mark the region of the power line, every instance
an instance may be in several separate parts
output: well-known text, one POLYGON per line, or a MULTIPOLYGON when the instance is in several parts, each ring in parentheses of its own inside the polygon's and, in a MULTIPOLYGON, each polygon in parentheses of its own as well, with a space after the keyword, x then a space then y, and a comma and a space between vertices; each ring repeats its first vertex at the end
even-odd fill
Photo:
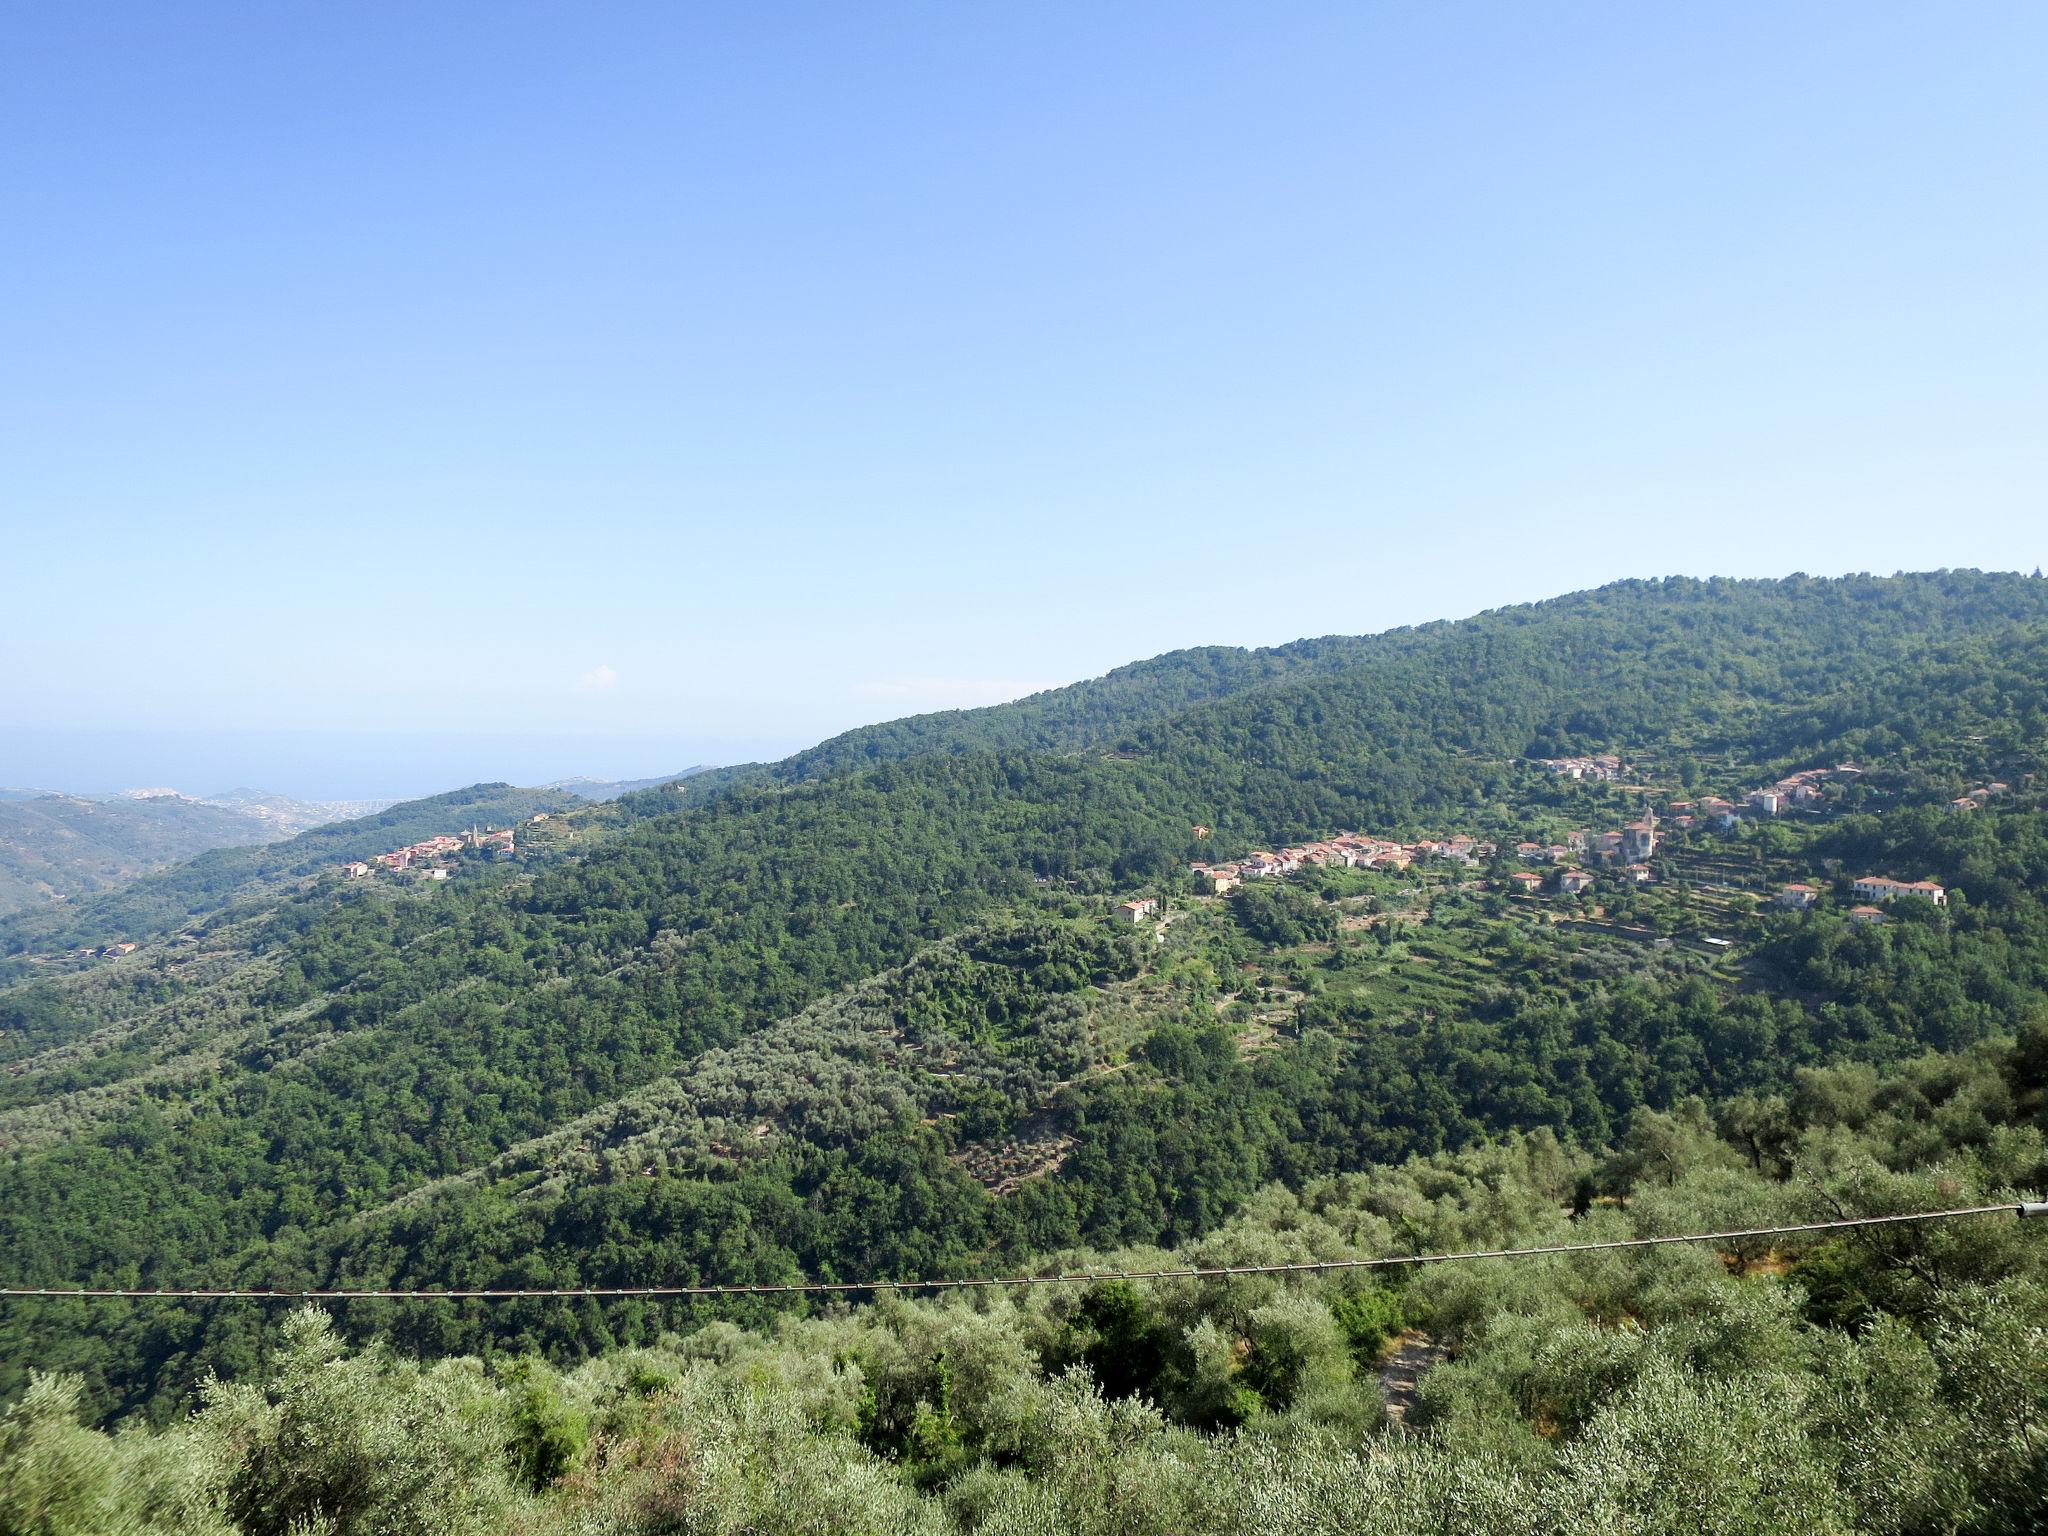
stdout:
POLYGON ((1768 1227, 1482 1250, 1227 1266, 1095 1271, 1031 1275, 903 1280, 538 1288, 309 1288, 292 1290, 190 1287, 0 1287, 0 1299, 327 1300, 444 1301, 448 1300, 653 1299, 939 1291, 1092 1283, 1118 1279, 1151 1281, 1387 1268, 1485 1260, 1514 1259, 1706 1242, 1720 1242, 1947 1220, 2010 1212, 2021 1218, 2048 1218, 2048 1202, 2008 1202, 1966 1208, 1837 1219, 1768 1227))

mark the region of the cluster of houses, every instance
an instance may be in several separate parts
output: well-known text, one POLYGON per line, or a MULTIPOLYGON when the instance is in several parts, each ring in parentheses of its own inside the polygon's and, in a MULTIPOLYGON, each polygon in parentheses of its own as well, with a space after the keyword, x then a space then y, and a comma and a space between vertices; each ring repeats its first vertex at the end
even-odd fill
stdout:
MULTIPOLYGON (((1557 870, 1554 876, 1557 890, 1566 895, 1578 895, 1591 888, 1596 878, 1583 868, 1565 867, 1557 870)), ((1550 878, 1542 873, 1531 871, 1513 871, 1506 878, 1507 888, 1529 895, 1539 894, 1550 878)))
MULTIPOLYGON (((1281 877, 1312 865, 1399 869, 1427 860, 1477 867, 1500 852, 1495 844, 1465 836, 1405 844, 1348 832, 1325 841, 1253 853, 1233 862, 1189 865, 1199 889, 1222 895, 1249 879, 1281 877)), ((1550 886, 1571 897, 1591 889, 1597 879, 1591 868, 1606 869, 1642 885, 1654 878, 1649 863, 1659 847, 1659 817, 1649 810, 1616 831, 1573 830, 1562 843, 1520 842, 1512 850, 1520 864, 1551 867, 1548 871, 1522 869, 1505 876, 1509 888, 1533 895, 1550 886)), ((1774 817, 1793 809, 1812 809, 1826 802, 1828 784, 1857 780, 1864 771, 1852 762, 1829 767, 1805 769, 1747 793, 1740 803, 1712 796, 1669 802, 1667 820, 1683 832, 1704 824, 1727 830, 1745 817, 1774 817)), ((1886 903, 1904 894, 1946 905, 1946 890, 1934 882, 1870 877, 1854 882, 1855 893, 1867 903, 1886 903)), ((1600 755, 1538 760, 1551 773, 1577 780, 1620 781, 1629 770, 1618 756, 1600 755)), ((1819 901, 1820 889, 1797 882, 1783 887, 1775 899, 1781 907, 1802 911, 1819 901)), ((1955 810, 1971 810, 2010 790, 2005 783, 1989 783, 1950 803, 1955 810)), ((1136 923, 1156 914, 1157 902, 1133 900, 1119 909, 1125 921, 1136 923)), ((1848 914, 1857 922, 1883 922, 1881 906, 1863 904, 1848 914)))
POLYGON ((96 959, 115 959, 135 952, 139 947, 137 943, 124 941, 97 947, 88 946, 69 951, 69 959, 80 961, 88 961, 96 959))
POLYGON ((1927 880, 1906 882, 1879 876, 1867 876, 1854 881, 1852 887, 1854 894, 1872 901, 1887 902, 1903 896, 1913 896, 1928 900, 1937 906, 1946 906, 1946 890, 1941 884, 1927 880))
MULTIPOLYGON (((1325 841, 1254 853, 1231 863, 1193 863, 1189 867, 1199 889, 1224 894, 1246 880, 1286 876, 1310 865, 1403 870, 1419 862, 1449 863, 1475 869, 1501 852, 1497 844, 1465 835, 1406 843, 1346 832, 1325 841)), ((1577 866, 1580 861, 1617 870, 1641 884, 1652 879, 1647 862, 1657 849, 1657 818, 1647 810, 1641 818, 1615 831, 1573 830, 1563 843, 1545 844, 1527 841, 1515 845, 1514 856, 1523 863, 1554 866, 1557 889, 1574 896, 1591 887, 1595 875, 1577 866)), ((1508 875, 1510 887, 1532 893, 1542 889, 1550 877, 1529 870, 1508 875)), ((1135 910, 1141 903, 1127 903, 1126 920, 1138 922, 1149 914, 1135 910)))
POLYGON ((1246 879, 1281 877, 1309 866, 1404 869, 1419 861, 1434 860, 1475 867, 1499 852, 1496 844, 1461 835, 1443 840, 1427 840, 1406 844, 1347 832, 1329 840, 1287 847, 1275 852, 1259 851, 1231 863, 1191 863, 1190 871, 1201 889, 1218 894, 1226 893, 1246 879))
POLYGON ((1590 862, 1604 866, 1645 866, 1657 849, 1657 818, 1647 810, 1640 819, 1628 824, 1618 831, 1598 832, 1574 831, 1568 840, 1590 862))
MULTIPOLYGON (((1618 830, 1596 832, 1585 829, 1574 829, 1562 844, 1517 843, 1513 853, 1523 863, 1554 866, 1556 888, 1565 895, 1579 895, 1593 886, 1596 877, 1579 862, 1619 871, 1626 878, 1642 885, 1653 877, 1648 862, 1658 847, 1657 818, 1647 810, 1642 817, 1618 830)), ((1542 889, 1551 877, 1532 871, 1517 871, 1506 877, 1510 887, 1532 895, 1542 889)))
MULTIPOLYGON (((1864 876, 1852 882, 1852 892, 1864 902, 1852 907, 1847 915, 1851 922, 1862 924, 1882 923, 1887 919, 1881 905, 1903 897, 1915 897, 1945 907, 1947 903, 1947 888, 1932 880, 1902 881, 1882 876, 1864 876)), ((1774 900, 1779 907, 1800 911, 1808 910, 1817 904, 1822 894, 1821 888, 1805 883, 1792 883, 1781 888, 1774 900)))
POLYGON ((1620 758, 1610 753, 1597 755, 1538 760, 1541 765, 1555 775, 1581 781, 1617 782, 1623 778, 1626 770, 1620 758))
MULTIPOLYGON (((1346 832, 1328 840, 1249 854, 1234 862, 1189 864, 1198 889, 1224 895, 1246 880, 1281 877, 1311 866, 1399 869, 1427 860, 1477 867, 1500 852, 1496 844, 1464 836, 1408 844, 1346 832)), ((1520 863, 1552 868, 1515 870, 1504 877, 1507 887, 1533 896, 1552 883, 1563 895, 1576 896, 1594 887, 1596 875, 1584 865, 1610 870, 1641 885, 1653 880, 1649 861, 1657 852, 1659 817, 1649 810, 1616 831, 1573 830, 1562 843, 1519 842, 1511 851, 1520 863)), ((1746 816, 1775 817, 1791 809, 1813 809, 1825 803, 1828 785, 1859 779, 1864 771, 1852 762, 1803 770, 1747 793, 1740 803, 1712 796, 1667 804, 1668 821, 1681 832, 1706 823, 1726 830, 1746 816)), ((1935 881, 1868 876, 1853 881, 1853 893, 1862 900, 1847 915, 1855 923, 1884 923, 1883 905, 1905 895, 1945 907, 1948 891, 1935 881)), ((1628 770, 1618 756, 1602 755, 1538 760, 1552 773, 1575 780, 1620 781, 1628 770)), ((1821 888, 1797 882, 1782 887, 1774 899, 1778 907, 1804 911, 1819 903, 1821 888)), ((1973 810, 2011 790, 2004 782, 1982 784, 1950 803, 1953 810, 1973 810)), ((1117 910, 1122 921, 1136 924, 1158 915, 1159 902, 1150 898, 1124 902, 1117 910)), ((1196 836, 1207 837, 1209 828, 1198 826, 1196 836)))
MULTIPOLYGON (((1768 786, 1749 791, 1741 805, 1709 796, 1696 802, 1673 802, 1669 807, 1676 825, 1688 828, 1702 818, 1722 827, 1732 826, 1744 811, 1757 816, 1775 816, 1792 809, 1813 809, 1825 803, 1827 783, 1851 781, 1862 776, 1863 770, 1854 763, 1804 770, 1768 786)), ((1983 808, 1990 800, 2012 793, 2009 783, 1994 781, 1976 786, 1947 803, 1952 811, 1967 812, 1983 808)))
POLYGON ((1751 791, 1746 798, 1750 809, 1760 815, 1773 816, 1788 808, 1812 809, 1825 801, 1825 786, 1831 782, 1845 782, 1860 778, 1864 770, 1852 763, 1843 763, 1830 768, 1806 769, 1788 776, 1771 785, 1751 791))
POLYGON ((1949 802, 1950 811, 1967 812, 1982 808, 1989 800, 2010 793, 2010 786, 2003 782, 1993 782, 1975 787, 1963 795, 1949 802))
POLYGON ((482 831, 472 826, 465 836, 439 835, 408 846, 373 856, 370 860, 345 862, 340 869, 346 879, 366 878, 379 868, 393 873, 406 871, 418 864, 428 879, 445 881, 452 873, 446 865, 432 862, 465 850, 484 852, 502 860, 514 857, 514 830, 510 828, 488 828, 482 831))
POLYGON ((1847 781, 1861 776, 1862 770, 1854 764, 1842 764, 1834 767, 1803 770, 1769 785, 1749 791, 1740 803, 1709 795, 1694 801, 1673 801, 1666 807, 1673 825, 1683 831, 1704 823, 1724 830, 1733 827, 1743 816, 1774 817, 1792 809, 1813 809, 1825 801, 1825 785, 1831 781, 1847 781))

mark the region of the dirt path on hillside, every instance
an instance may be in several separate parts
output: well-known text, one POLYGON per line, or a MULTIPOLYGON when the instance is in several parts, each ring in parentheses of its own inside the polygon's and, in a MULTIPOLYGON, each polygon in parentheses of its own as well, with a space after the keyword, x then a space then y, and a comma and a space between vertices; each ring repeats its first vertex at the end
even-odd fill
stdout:
POLYGON ((1390 1423, 1404 1428, 1419 1399, 1419 1386, 1422 1376, 1449 1357, 1448 1348, 1412 1331, 1403 1335, 1381 1364, 1378 1379, 1390 1423))

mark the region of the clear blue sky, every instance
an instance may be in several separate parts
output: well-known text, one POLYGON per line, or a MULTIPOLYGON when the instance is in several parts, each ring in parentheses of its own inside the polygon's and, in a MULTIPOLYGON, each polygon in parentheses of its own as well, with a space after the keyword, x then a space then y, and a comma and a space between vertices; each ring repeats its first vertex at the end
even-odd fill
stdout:
POLYGON ((1374 5, 78 4, 14 6, 0 48, 0 546, 6 560, 0 783, 260 785, 311 794, 407 793, 478 778, 637 772, 779 752, 864 720, 1011 695, 1184 645, 1374 630, 1639 575, 2034 565, 2048 559, 2048 8, 2031 4, 1374 5))

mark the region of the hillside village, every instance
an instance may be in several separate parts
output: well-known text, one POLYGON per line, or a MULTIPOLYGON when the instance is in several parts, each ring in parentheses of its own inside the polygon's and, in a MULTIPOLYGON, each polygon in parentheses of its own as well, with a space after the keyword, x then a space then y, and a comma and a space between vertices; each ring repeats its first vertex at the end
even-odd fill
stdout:
POLYGON ((1685 830, 1702 821, 1724 830, 1731 828, 1744 816, 1774 817, 1790 810, 1818 810, 1828 803, 1830 784, 1845 785, 1861 778, 1864 770, 1851 762, 1831 767, 1804 770, 1748 792, 1740 804, 1709 795, 1696 801, 1674 801, 1667 807, 1675 825, 1685 830))
MULTIPOLYGON (((1399 870, 1425 861, 1477 869, 1501 855, 1499 844, 1464 834, 1407 843, 1347 831, 1327 840, 1285 847, 1276 852, 1256 851, 1230 863, 1190 863, 1189 870, 1200 890, 1223 895, 1246 880, 1281 877, 1312 866, 1399 870)), ((1527 840, 1514 846, 1513 857, 1524 863, 1553 866, 1556 885, 1570 895, 1591 885, 1592 876, 1573 862, 1580 859, 1597 866, 1619 868, 1631 878, 1644 883, 1652 878, 1648 863, 1658 847, 1657 817, 1647 812, 1618 830, 1573 829, 1563 842, 1542 844, 1527 840)), ((1545 877, 1526 871, 1510 877, 1530 889, 1541 887, 1545 877)))
MULTIPOLYGON (((1832 786, 1854 783, 1865 771, 1853 762, 1803 770, 1746 793, 1739 802, 1713 796, 1666 801, 1662 817, 1650 807, 1616 829, 1573 828, 1559 841, 1523 840, 1504 850, 1500 843, 1463 833, 1406 842, 1361 832, 1341 832, 1327 839, 1252 852, 1231 861, 1189 863, 1188 872, 1198 892, 1223 896, 1247 881, 1278 879, 1317 867, 1402 871, 1419 865, 1475 870, 1494 864, 1500 889, 1521 897, 1580 897, 1593 890, 1602 874, 1638 886, 1654 886, 1663 826, 1682 834, 1705 828, 1726 832, 1747 821, 1826 809, 1832 786), (1498 871, 1503 860, 1521 867, 1498 871)), ((487 825, 440 835, 337 866, 344 879, 366 879, 380 872, 435 882, 452 878, 454 858, 467 852, 505 861, 517 856, 516 829, 487 825)), ((1860 925, 1886 922, 1885 906, 1904 896, 1946 906, 1948 893, 1939 883, 1872 874, 1855 878, 1851 886, 1859 901, 1846 915, 1860 925)), ((1635 771, 1615 753, 1539 760, 1535 764, 1557 777, 1588 783, 1621 783, 1635 771)), ((1819 905, 1825 892, 1809 882, 1785 883, 1769 899, 1780 909, 1803 911, 1819 905)), ((2009 784, 1992 780, 1949 802, 1951 811, 1968 812, 2011 792, 2009 784)), ((1136 898, 1117 905, 1118 920, 1136 925, 1160 914, 1156 898, 1136 898)), ((72 960, 118 959, 137 950, 135 943, 121 942, 71 952, 72 960)), ((536 826, 550 819, 541 811, 529 819, 536 826)), ((1204 825, 1193 829, 1199 840, 1211 833, 1204 825)))
MULTIPOLYGON (((1905 896, 1925 900, 1938 907, 1946 907, 1948 899, 1947 888, 1931 880, 1903 881, 1884 876, 1863 876, 1853 880, 1851 888, 1854 895, 1865 899, 1862 903, 1851 907, 1847 914, 1850 921, 1862 925, 1882 923, 1888 919, 1882 907, 1870 903, 1888 903, 1905 896)), ((1823 893, 1817 886, 1796 882, 1783 886, 1774 899, 1775 906, 1797 911, 1808 910, 1817 905, 1823 893)))
POLYGON ((1554 775, 1578 781, 1620 782, 1629 771, 1619 756, 1611 754, 1596 755, 1537 760, 1539 764, 1554 775))
MULTIPOLYGON (((486 826, 482 831, 473 825, 463 836, 440 835, 374 856, 367 861, 351 861, 338 866, 344 878, 362 879, 380 870, 395 874, 410 871, 423 874, 430 880, 446 880, 453 871, 443 860, 465 851, 482 853, 504 861, 516 856, 515 829, 486 826)), ((543 811, 530 818, 534 825, 550 819, 543 811)))
MULTIPOLYGON (((1500 888, 1517 895, 1579 897, 1594 889, 1602 872, 1636 886, 1652 885, 1659 879, 1651 863, 1661 849, 1660 824, 1681 835, 1703 828, 1729 832, 1744 822, 1826 809, 1840 789, 1863 778, 1863 768, 1847 763, 1802 770, 1747 792, 1739 802, 1715 796, 1667 801, 1663 818, 1650 808, 1617 829, 1575 829, 1555 843, 1524 840, 1505 851, 1498 843, 1462 834, 1407 843, 1353 832, 1222 862, 1190 862, 1188 869, 1198 891, 1223 896, 1247 881, 1280 878, 1314 867, 1402 870, 1425 863, 1475 869, 1507 859, 1520 866, 1499 875, 1500 888)), ((1874 873, 1854 878, 1850 887, 1860 902, 1846 913, 1853 923, 1876 924, 1888 920, 1884 907, 1903 896, 1916 898, 1945 907, 1948 891, 1933 880, 1904 880, 1874 873)), ((1618 783, 1633 772, 1618 755, 1602 754, 1536 761, 1554 776, 1585 782, 1618 783)), ((1819 886, 1797 881, 1781 887, 1771 904, 1783 909, 1806 910, 1819 904, 1824 893, 1819 886)), ((1952 810, 1970 811, 2011 790, 2007 784, 1993 781, 1949 803, 1952 810)), ((1157 900, 1124 901, 1117 910, 1119 920, 1135 924, 1157 914, 1157 900)))

